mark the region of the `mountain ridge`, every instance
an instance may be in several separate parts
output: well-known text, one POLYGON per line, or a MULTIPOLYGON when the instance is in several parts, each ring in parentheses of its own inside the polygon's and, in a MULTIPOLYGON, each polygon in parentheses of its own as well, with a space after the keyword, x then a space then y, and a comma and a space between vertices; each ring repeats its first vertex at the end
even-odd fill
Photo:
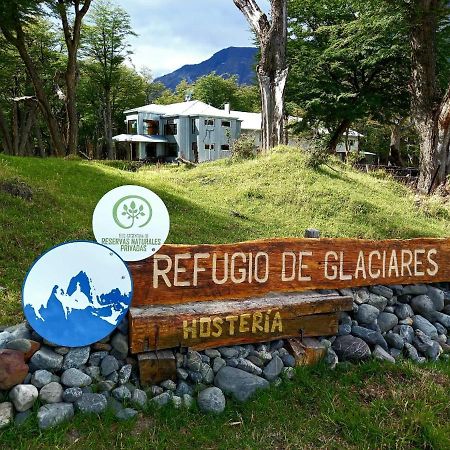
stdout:
POLYGON ((171 73, 161 76, 153 81, 160 82, 173 91, 179 83, 184 79, 189 83, 193 83, 199 78, 212 72, 224 77, 237 75, 239 84, 246 85, 254 84, 256 78, 254 69, 258 49, 254 47, 228 47, 217 52, 210 58, 198 64, 191 64, 185 65, 171 73))

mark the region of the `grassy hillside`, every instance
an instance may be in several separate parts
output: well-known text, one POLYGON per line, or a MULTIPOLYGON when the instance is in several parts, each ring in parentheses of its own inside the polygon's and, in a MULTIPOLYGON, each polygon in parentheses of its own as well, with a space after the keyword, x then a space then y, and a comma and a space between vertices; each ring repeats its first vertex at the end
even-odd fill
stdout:
POLYGON ((304 158, 297 150, 282 148, 258 159, 241 163, 222 161, 202 165, 194 169, 181 168, 146 168, 134 173, 121 170, 99 163, 50 159, 17 158, 0 156, 0 183, 13 180, 23 181, 31 187, 34 195, 30 202, 0 191, 0 286, 7 287, 0 312, 0 324, 17 322, 21 317, 20 288, 28 267, 45 250, 64 241, 79 239, 92 239, 91 222, 92 213, 97 202, 109 190, 122 184, 140 184, 158 193, 168 206, 172 224, 169 243, 219 243, 269 237, 301 237, 305 229, 311 227, 320 229, 325 237, 398 238, 409 238, 422 236, 441 237, 450 235, 450 207, 435 198, 420 204, 408 189, 381 174, 364 175, 335 162, 332 169, 327 167, 315 171, 306 167, 304 158))

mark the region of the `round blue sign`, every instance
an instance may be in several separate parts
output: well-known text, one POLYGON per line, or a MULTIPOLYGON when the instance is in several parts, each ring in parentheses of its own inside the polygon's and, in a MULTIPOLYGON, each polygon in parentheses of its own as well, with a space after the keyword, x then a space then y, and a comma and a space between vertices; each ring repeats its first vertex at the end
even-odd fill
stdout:
POLYGON ((90 345, 108 336, 124 318, 132 301, 133 286, 130 273, 124 261, 112 250, 102 245, 92 242, 77 241, 64 244, 51 249, 34 262, 25 279, 22 292, 23 307, 26 318, 32 327, 38 334, 54 344, 69 347, 76 347, 90 345))

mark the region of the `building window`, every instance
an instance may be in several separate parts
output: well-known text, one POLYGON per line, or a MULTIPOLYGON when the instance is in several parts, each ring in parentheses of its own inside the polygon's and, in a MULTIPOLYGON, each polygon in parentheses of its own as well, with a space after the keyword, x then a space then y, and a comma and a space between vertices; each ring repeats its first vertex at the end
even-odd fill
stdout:
POLYGON ((149 135, 159 135, 159 121, 153 120, 144 120, 144 134, 149 135))
POLYGON ((127 124, 127 130, 128 134, 135 135, 137 134, 137 120, 129 120, 127 124))
POLYGON ((231 127, 231 123, 230 121, 226 121, 222 120, 222 127, 226 127, 230 128, 231 127))
POLYGON ((228 145, 221 145, 221 150, 225 151, 229 151, 230 150, 230 146, 228 145))
POLYGON ((214 124, 214 119, 205 119, 204 124, 205 122, 205 126, 214 126, 215 122, 214 124))
POLYGON ((178 145, 176 144, 167 144, 167 157, 178 157, 178 145))
POLYGON ((165 132, 165 135, 177 135, 177 123, 176 125, 174 119, 169 119, 166 124, 164 128, 165 132))
POLYGON ((192 134, 198 134, 197 124, 196 123, 196 119, 191 119, 191 122, 192 134))
POLYGON ((215 144, 205 144, 205 150, 214 150, 215 146, 215 144))

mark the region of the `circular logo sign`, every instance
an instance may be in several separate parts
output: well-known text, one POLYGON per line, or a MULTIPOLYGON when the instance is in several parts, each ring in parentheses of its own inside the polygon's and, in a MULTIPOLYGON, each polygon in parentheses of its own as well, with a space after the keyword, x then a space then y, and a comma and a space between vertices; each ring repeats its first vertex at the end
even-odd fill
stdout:
POLYGON ((162 200, 153 192, 143 187, 127 185, 114 189, 106 194, 96 206, 93 216, 93 231, 97 242, 114 250, 126 261, 138 261, 148 258, 157 252, 164 243, 168 235, 170 227, 170 221, 167 209, 162 200))
POLYGON ((32 327, 38 334, 54 344, 69 347, 76 347, 90 345, 108 336, 124 318, 131 302, 133 286, 131 276, 126 265, 118 255, 105 246, 92 242, 70 242, 56 247, 41 256, 32 266, 25 279, 22 292, 23 307, 26 318, 32 327))

